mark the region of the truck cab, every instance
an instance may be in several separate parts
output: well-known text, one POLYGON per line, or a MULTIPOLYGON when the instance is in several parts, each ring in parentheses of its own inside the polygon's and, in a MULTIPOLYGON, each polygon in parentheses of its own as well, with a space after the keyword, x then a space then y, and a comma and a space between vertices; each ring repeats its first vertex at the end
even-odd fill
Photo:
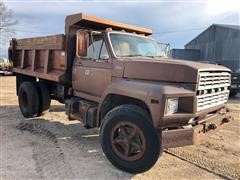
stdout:
POLYGON ((223 66, 170 59, 164 57, 156 41, 151 38, 152 30, 86 15, 81 13, 66 17, 65 35, 31 38, 19 40, 12 39, 9 50, 9 57, 13 62, 13 70, 17 77, 17 90, 21 112, 27 118, 40 116, 50 108, 51 98, 65 104, 66 113, 69 119, 76 119, 81 121, 86 128, 100 128, 100 141, 104 153, 111 163, 119 169, 132 173, 144 172, 154 165, 164 148, 176 147, 197 144, 206 136, 228 123, 231 119, 225 106, 229 95, 231 74, 229 69, 223 66))

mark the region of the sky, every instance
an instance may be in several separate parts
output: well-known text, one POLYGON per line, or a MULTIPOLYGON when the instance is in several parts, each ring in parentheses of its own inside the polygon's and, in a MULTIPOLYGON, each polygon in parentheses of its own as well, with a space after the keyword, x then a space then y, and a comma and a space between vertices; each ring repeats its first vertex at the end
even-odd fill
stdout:
MULTIPOLYGON (((187 43, 212 24, 231 24, 240 25, 240 1, 236 0, 208 0, 210 1, 202 0, 178 0, 161 1, 155 0, 144 1, 126 0, 119 1, 107 0, 85 0, 85 1, 69 0, 2 0, 13 12, 14 18, 19 22, 15 27, 16 32, 15 37, 18 38, 41 36, 64 33, 64 25, 66 15, 82 12, 87 14, 125 23, 149 28, 153 30, 153 38, 162 43, 170 43, 171 48, 183 48, 186 43, 187 43)), ((2 56, 6 56, 6 50, 2 51, 2 56)))

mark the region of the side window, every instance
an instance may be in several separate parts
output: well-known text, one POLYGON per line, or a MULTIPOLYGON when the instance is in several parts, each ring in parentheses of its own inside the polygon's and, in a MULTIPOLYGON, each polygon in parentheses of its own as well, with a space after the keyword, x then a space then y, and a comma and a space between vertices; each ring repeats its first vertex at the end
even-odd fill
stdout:
POLYGON ((100 34, 98 35, 89 36, 90 40, 89 41, 89 45, 87 49, 87 53, 86 58, 95 60, 98 59, 98 56, 100 52, 102 43, 103 41, 102 35, 100 34))
POLYGON ((87 49, 87 55, 84 57, 91 60, 107 60, 109 57, 105 43, 103 39, 103 38, 102 34, 96 34, 92 36, 89 36, 90 40, 89 38, 89 45, 87 49))

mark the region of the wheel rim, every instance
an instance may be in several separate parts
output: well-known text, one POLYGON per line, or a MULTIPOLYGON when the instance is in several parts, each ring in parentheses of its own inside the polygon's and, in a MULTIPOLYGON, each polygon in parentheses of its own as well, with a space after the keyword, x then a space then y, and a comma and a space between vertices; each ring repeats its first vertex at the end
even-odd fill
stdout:
POLYGON ((115 125, 111 132, 111 145, 112 143, 113 150, 118 156, 124 160, 129 161, 135 161, 141 158, 143 155, 146 149, 146 142, 145 137, 143 133, 140 129, 139 127, 132 123, 127 121, 121 121, 115 125))
POLYGON ((24 90, 22 93, 22 104, 24 108, 27 108, 28 106, 28 101, 27 94, 24 90))

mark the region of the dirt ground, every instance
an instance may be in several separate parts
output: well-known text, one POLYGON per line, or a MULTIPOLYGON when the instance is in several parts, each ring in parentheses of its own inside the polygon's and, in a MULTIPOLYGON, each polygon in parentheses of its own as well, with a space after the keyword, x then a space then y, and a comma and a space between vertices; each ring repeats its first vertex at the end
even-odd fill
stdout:
POLYGON ((142 174, 134 175, 123 172, 113 167, 105 157, 101 149, 97 129, 86 130, 78 121, 68 121, 64 112, 64 106, 54 101, 50 104, 52 105, 49 113, 41 117, 25 120, 20 112, 15 91, 15 77, 0 77, 0 125, 1 140, 0 155, 1 160, 0 169, 0 179, 177 179, 240 179, 240 105, 240 95, 234 98, 229 100, 228 106, 231 110, 235 120, 225 128, 220 130, 215 134, 211 136, 204 142, 200 145, 165 150, 163 154, 152 169, 142 174))

